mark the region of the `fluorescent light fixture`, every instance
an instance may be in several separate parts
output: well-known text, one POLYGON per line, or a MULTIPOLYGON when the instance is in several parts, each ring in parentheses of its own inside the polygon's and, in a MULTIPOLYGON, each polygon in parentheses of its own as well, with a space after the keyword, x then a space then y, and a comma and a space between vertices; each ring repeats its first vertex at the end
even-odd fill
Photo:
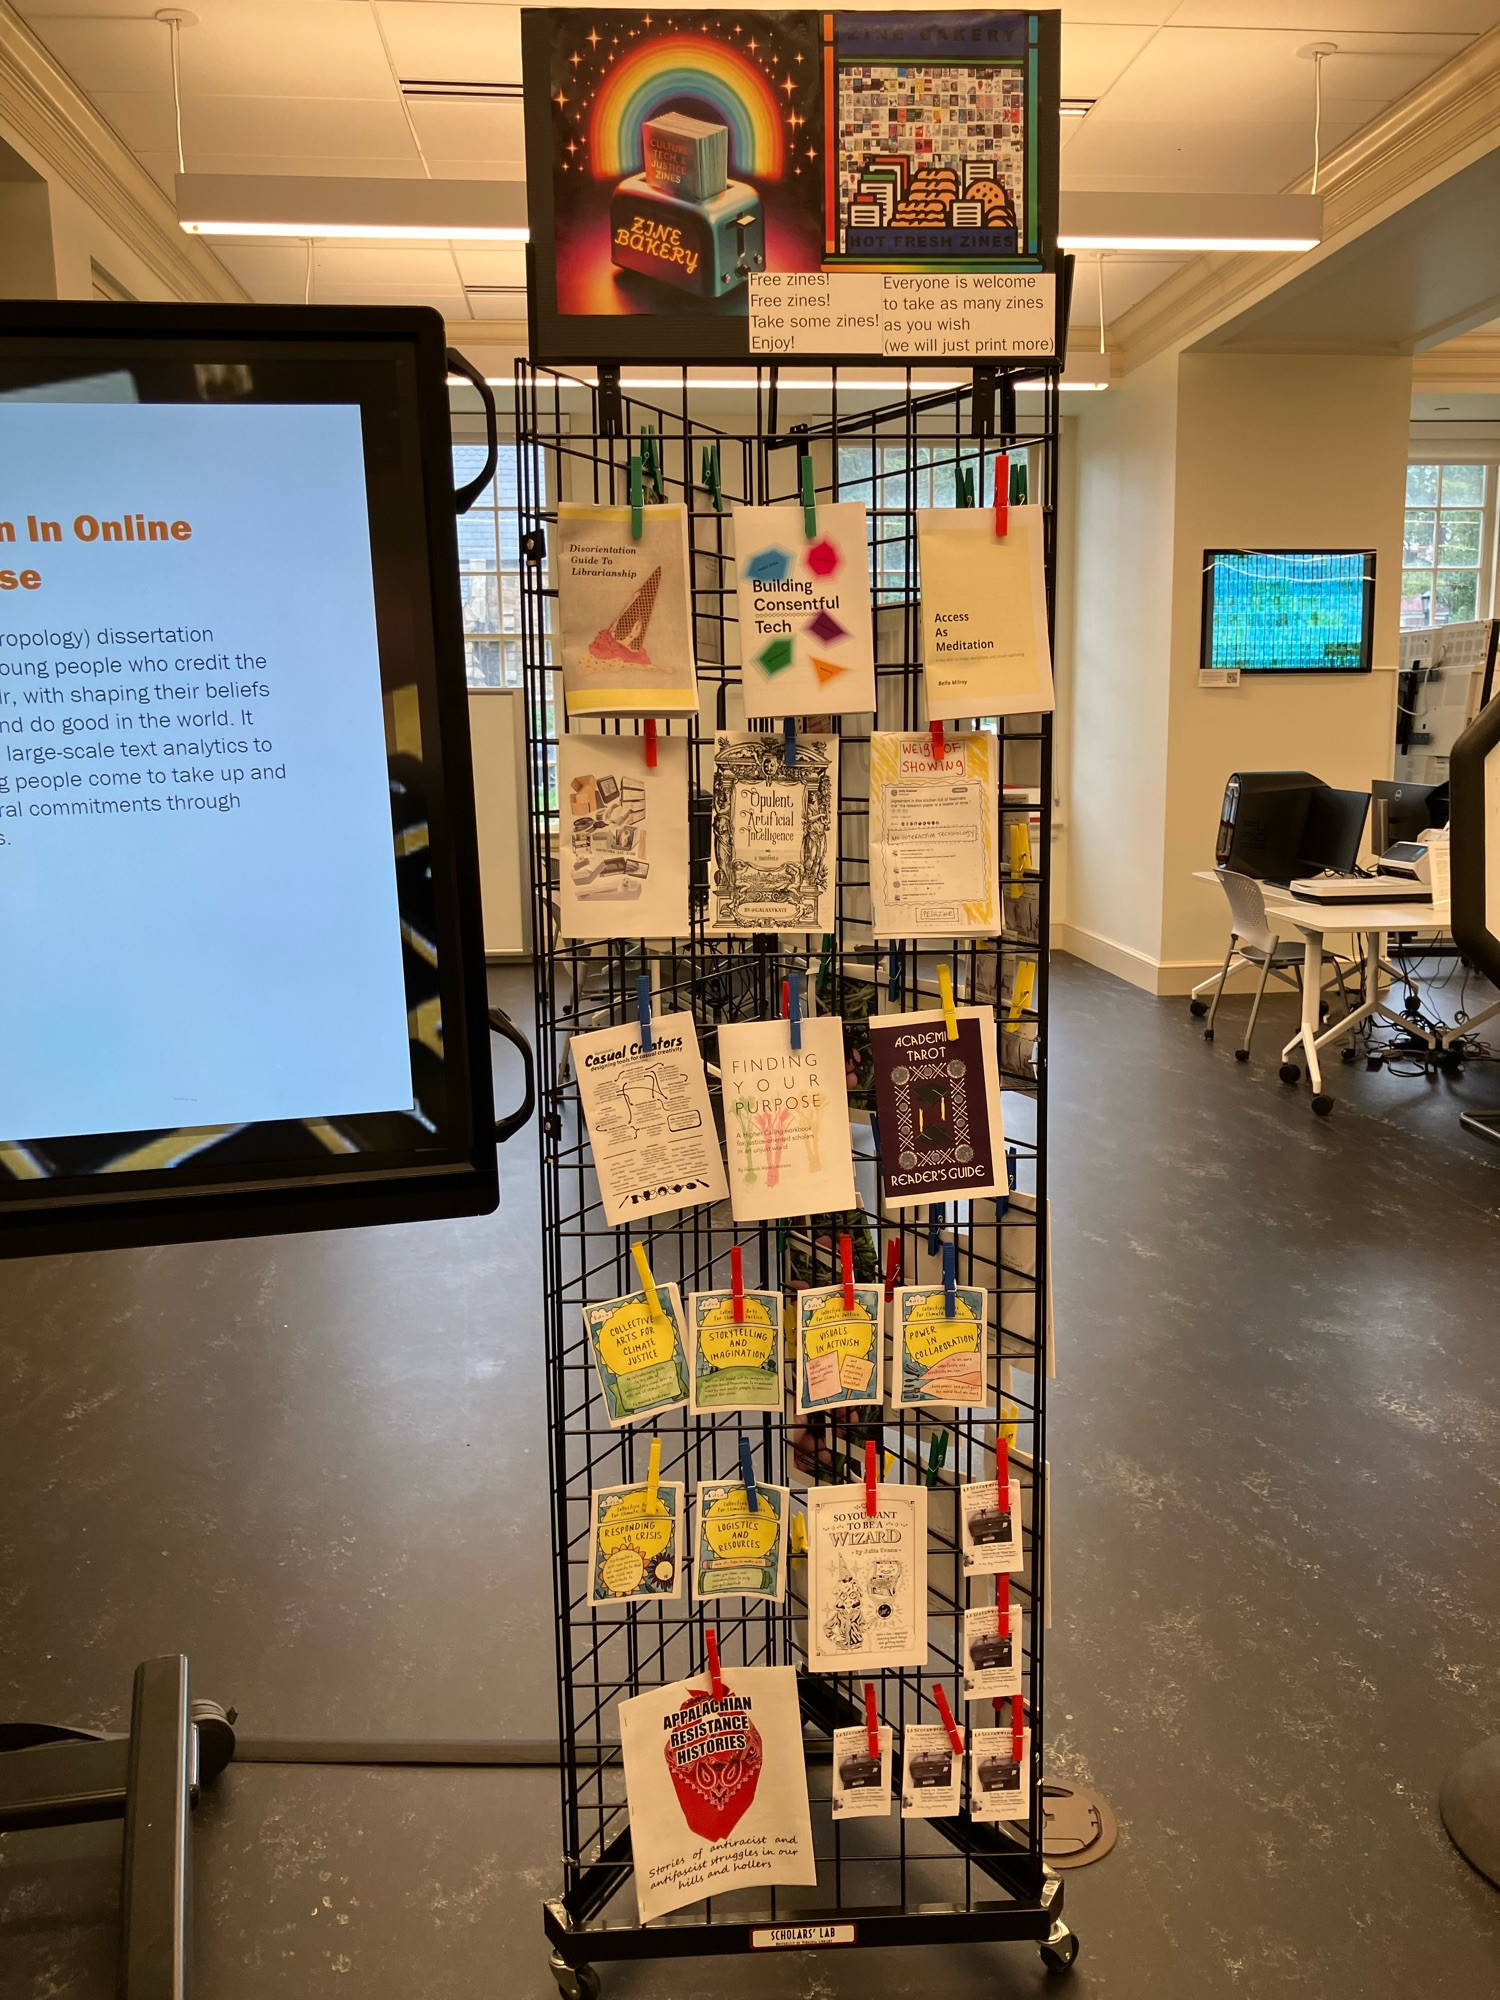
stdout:
POLYGON ((1066 119, 1082 119, 1093 109, 1097 100, 1086 98, 1062 99, 1058 110, 1060 117, 1066 119))
POLYGON ((1317 196, 1287 195, 1258 196, 1064 191, 1060 198, 1059 245, 1073 251, 1254 252, 1302 252, 1317 247, 1322 238, 1322 198, 1317 196))
POLYGON ((180 228, 203 236, 354 240, 526 242, 527 238, 525 182, 393 179, 378 177, 323 178, 288 175, 178 175, 175 182, 180 228))

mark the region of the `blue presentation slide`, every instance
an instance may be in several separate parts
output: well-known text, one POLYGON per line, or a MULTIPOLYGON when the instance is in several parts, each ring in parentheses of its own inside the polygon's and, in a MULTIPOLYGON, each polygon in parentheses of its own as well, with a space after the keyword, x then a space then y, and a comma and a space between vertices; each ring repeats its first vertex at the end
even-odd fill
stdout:
POLYGON ((407 1110, 413 1099, 360 421, 356 406, 2 404, 0 419, 0 1139, 19 1141, 407 1110))

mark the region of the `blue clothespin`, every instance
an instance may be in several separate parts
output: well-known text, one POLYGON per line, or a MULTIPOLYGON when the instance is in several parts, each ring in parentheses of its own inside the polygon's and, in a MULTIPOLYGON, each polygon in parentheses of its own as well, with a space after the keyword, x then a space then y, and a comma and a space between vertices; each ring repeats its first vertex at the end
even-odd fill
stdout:
POLYGON ((797 758, 797 717, 789 716, 784 719, 784 754, 785 764, 788 769, 795 769, 797 758))
POLYGON ((943 1244, 943 1281, 945 1297, 945 1317, 950 1320, 956 1317, 956 1245, 950 1241, 943 1244))
POLYGON ((742 1480, 745 1488, 748 1512, 753 1515, 758 1512, 758 1495, 750 1440, 742 1435, 739 1440, 739 1461, 742 1480))
POLYGON ((654 1053, 654 1043, 652 1030, 651 983, 649 975, 642 974, 637 978, 637 1003, 642 1049, 645 1054, 654 1053))
POLYGON ((936 1257, 941 1246, 941 1233, 945 1223, 945 1205, 940 1203, 929 1204, 928 1215, 927 1254, 936 1257))
POLYGON ((793 972, 786 982, 787 1016, 789 1022, 791 1046, 794 1051, 800 1052, 802 1046, 801 1025, 802 1018, 801 999, 801 975, 793 972))
POLYGON ((1015 1190, 1017 1155, 1013 1146, 1006 1149, 1006 1192, 996 1199, 997 1214, 1003 1215, 1007 1212, 1010 1194, 1015 1190))
POLYGON ((874 1157, 878 1168, 880 1159, 880 1132, 877 1114, 872 1110, 869 1115, 870 1127, 874 1157))

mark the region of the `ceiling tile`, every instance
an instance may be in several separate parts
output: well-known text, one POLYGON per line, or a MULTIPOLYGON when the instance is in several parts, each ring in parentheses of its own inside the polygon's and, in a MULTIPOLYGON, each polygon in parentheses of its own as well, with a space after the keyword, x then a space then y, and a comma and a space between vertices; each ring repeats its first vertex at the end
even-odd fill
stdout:
POLYGON ((401 77, 496 82, 520 82, 520 7, 485 4, 443 4, 443 0, 381 0, 380 15, 401 77))
POLYGON ((202 157, 206 151, 252 153, 265 157, 285 153, 307 158, 384 158, 406 160, 407 171, 419 176, 422 170, 395 93, 385 103, 300 96, 215 96, 186 101, 184 108, 184 142, 190 168, 203 172, 202 157))
POLYGON ((443 100, 410 100, 409 107, 425 153, 435 168, 439 161, 460 162, 469 165, 481 161, 507 161, 513 172, 503 177, 524 178, 524 124, 521 104, 443 100))
POLYGON ((1149 42, 1155 30, 1147 25, 1120 26, 1079 24, 1065 18, 1061 38, 1061 92, 1064 98, 1099 98, 1114 84, 1131 62, 1149 42))

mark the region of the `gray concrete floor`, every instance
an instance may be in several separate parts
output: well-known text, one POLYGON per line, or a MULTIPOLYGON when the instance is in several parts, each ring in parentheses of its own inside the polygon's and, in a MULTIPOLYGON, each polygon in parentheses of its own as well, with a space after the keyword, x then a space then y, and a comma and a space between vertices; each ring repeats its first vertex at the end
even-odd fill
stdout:
MULTIPOLYGON (((1211 1048, 1185 1010, 1060 959, 1054 989, 1054 1149, 1060 1378, 1053 1406, 1055 1627, 1049 1657, 1052 1769, 1098 1783, 1122 1819, 1117 1853, 1068 1881, 1069 1913, 1085 1947, 1069 1989, 1081 2000, 1214 2000, 1295 1993, 1307 2000, 1477 2000, 1500 1989, 1500 1898, 1446 1844, 1433 1796, 1451 1758, 1500 1724, 1500 1359, 1500 1153, 1458 1132, 1458 1106, 1500 1106, 1500 1064, 1437 1083, 1334 1067, 1339 1109, 1325 1124, 1274 1073, 1289 1011, 1273 1010, 1253 1064, 1236 1065, 1227 1020, 1211 1048)), ((186 1650, 201 1691, 240 1705, 243 1729, 260 1735, 545 1736, 554 1728, 533 1150, 523 1136, 504 1154, 501 1213, 479 1221, 54 1260, 7 1268, 0 1306, 0 1713, 118 1726, 136 1659, 186 1650)), ((196 1826, 199 1993, 207 2000, 285 2000, 325 1991, 373 2000, 551 2000, 537 1907, 555 1881, 555 1780, 550 1773, 234 1767, 207 1797, 196 1826)), ((117 1829, 0 1838, 0 1996, 100 2000, 111 1990, 117 1829)), ((611 1968, 606 2000, 906 1995, 1021 1996, 1049 1989, 1029 1948, 611 1968)), ((508 971, 495 984, 517 1012, 525 979, 508 971)))

